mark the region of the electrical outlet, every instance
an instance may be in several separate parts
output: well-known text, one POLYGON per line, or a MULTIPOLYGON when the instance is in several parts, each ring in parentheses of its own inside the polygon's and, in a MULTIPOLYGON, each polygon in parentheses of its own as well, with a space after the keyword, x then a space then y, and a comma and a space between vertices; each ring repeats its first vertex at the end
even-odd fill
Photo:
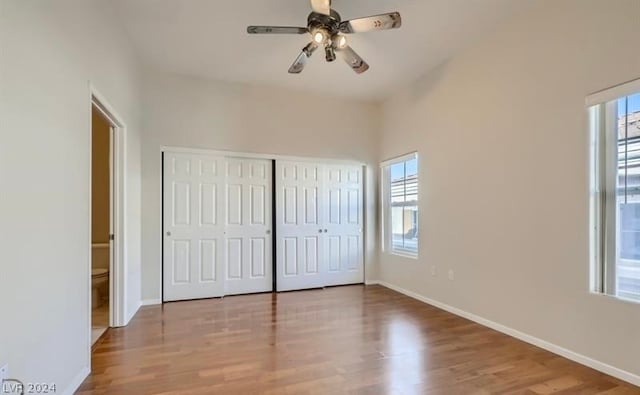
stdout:
POLYGON ((451 268, 448 273, 448 277, 450 281, 454 281, 455 277, 454 272, 451 268))
POLYGON ((434 277, 438 276, 437 275, 437 269, 435 265, 432 265, 431 268, 431 275, 434 277))
POLYGON ((6 364, 0 367, 0 391, 2 391, 3 384, 4 380, 8 379, 9 371, 9 366, 10 365, 6 364))

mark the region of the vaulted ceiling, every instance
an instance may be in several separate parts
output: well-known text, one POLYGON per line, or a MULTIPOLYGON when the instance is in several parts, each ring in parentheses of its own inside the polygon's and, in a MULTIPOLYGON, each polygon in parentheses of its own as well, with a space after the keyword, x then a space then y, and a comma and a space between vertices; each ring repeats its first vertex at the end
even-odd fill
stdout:
POLYGON ((330 64, 325 62, 321 53, 316 53, 301 75, 287 74, 288 68, 310 39, 308 35, 247 35, 246 26, 251 24, 264 25, 305 26, 310 7, 309 0, 112 0, 127 32, 144 62, 157 68, 172 72, 217 80, 279 86, 319 93, 331 94, 367 100, 381 99, 393 92, 397 86, 408 84, 457 53, 502 20, 529 7, 534 0, 333 0, 333 7, 346 19, 393 11, 402 12, 403 26, 398 30, 350 35, 350 44, 372 67, 367 73, 358 76, 345 64, 339 60, 330 64))

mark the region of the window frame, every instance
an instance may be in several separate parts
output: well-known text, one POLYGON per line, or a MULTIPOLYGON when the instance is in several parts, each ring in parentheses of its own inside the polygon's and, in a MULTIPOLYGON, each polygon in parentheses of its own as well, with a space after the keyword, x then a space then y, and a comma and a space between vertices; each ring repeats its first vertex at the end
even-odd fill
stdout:
POLYGON ((406 154, 383 161, 380 165, 381 176, 380 174, 381 186, 380 190, 381 196, 381 230, 380 234, 381 240, 382 252, 401 257, 417 260, 420 253, 420 243, 418 238, 416 251, 397 249, 393 247, 392 239, 391 220, 391 166, 415 159, 417 162, 416 175, 418 189, 417 208, 419 225, 420 211, 419 205, 420 199, 419 189, 420 187, 420 162, 418 152, 414 151, 406 154))
POLYGON ((617 200, 618 180, 618 160, 617 101, 622 98, 640 93, 640 78, 587 96, 588 115, 590 138, 590 164, 589 168, 590 192, 590 292, 608 296, 627 302, 640 303, 640 299, 621 296, 617 287, 617 275, 618 263, 623 259, 618 257, 618 249, 617 244, 620 239, 618 232, 618 204, 617 200))

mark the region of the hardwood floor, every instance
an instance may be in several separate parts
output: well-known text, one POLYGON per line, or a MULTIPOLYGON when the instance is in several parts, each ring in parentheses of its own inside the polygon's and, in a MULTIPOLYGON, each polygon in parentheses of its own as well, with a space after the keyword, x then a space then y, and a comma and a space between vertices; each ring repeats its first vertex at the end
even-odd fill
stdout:
POLYGON ((81 386, 79 394, 445 394, 640 394, 640 389, 515 339, 379 286, 351 286, 278 294, 262 294, 175 303, 141 308, 128 327, 110 330, 96 345, 92 360, 93 372, 81 386))

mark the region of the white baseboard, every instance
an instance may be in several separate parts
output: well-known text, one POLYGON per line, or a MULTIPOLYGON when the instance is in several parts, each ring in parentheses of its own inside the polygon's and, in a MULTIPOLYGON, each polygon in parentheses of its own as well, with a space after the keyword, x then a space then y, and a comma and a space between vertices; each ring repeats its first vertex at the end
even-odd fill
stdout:
POLYGON ((80 386, 90 373, 90 367, 84 367, 72 380, 66 389, 62 393, 66 395, 73 395, 77 391, 80 386))
POLYGON ((386 282, 382 281, 376 281, 375 283, 413 298, 461 317, 468 319, 477 323, 523 341, 581 364, 637 386, 640 386, 640 376, 634 374, 599 361, 538 338, 519 331, 460 309, 456 308, 386 282))
POLYGON ((380 285, 380 281, 378 280, 365 280, 365 285, 380 285))
POLYGON ((159 299, 146 299, 141 301, 140 305, 143 306, 157 305, 162 304, 162 301, 159 299))

